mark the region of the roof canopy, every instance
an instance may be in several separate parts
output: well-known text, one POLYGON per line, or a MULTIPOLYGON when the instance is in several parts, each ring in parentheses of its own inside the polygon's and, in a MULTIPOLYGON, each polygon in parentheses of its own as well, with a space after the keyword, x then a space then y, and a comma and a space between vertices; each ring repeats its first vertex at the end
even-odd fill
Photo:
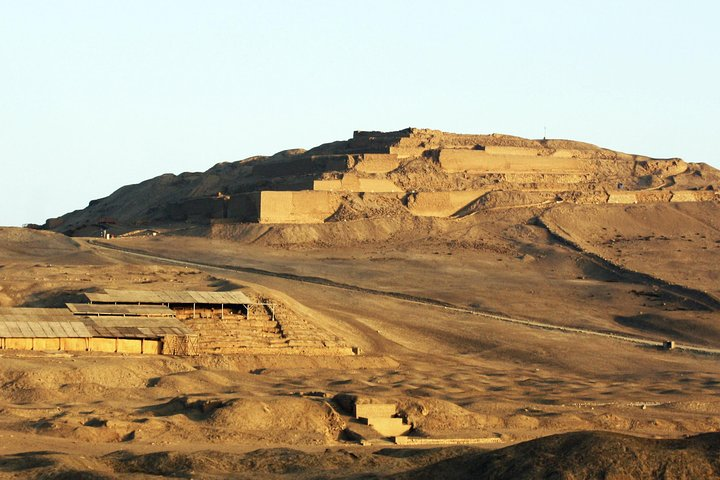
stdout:
POLYGON ((167 307, 162 305, 126 305, 104 304, 83 304, 67 303, 66 305, 70 312, 76 315, 100 315, 154 317, 167 317, 174 316, 175 312, 167 307))
POLYGON ((147 304, 186 304, 235 305, 246 305, 255 303, 240 291, 216 292, 194 291, 170 291, 166 290, 158 291, 122 290, 105 289, 104 293, 85 293, 86 298, 92 303, 147 304))
POLYGON ((66 309, 4 309, 0 314, 0 337, 13 338, 87 338, 95 337, 108 338, 159 338, 169 335, 192 335, 193 331, 188 328, 180 321, 173 317, 105 316, 74 316, 66 309), (49 312, 38 312, 38 310, 46 310, 49 312))

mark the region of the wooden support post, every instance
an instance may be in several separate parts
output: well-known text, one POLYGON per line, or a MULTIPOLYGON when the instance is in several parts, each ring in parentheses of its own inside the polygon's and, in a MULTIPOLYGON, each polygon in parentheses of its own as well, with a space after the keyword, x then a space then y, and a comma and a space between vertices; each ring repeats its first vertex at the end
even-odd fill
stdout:
POLYGON ((196 315, 196 305, 197 304, 193 303, 193 313, 192 318, 194 319, 196 315))
POLYGON ((224 304, 221 303, 221 319, 224 320, 224 304))

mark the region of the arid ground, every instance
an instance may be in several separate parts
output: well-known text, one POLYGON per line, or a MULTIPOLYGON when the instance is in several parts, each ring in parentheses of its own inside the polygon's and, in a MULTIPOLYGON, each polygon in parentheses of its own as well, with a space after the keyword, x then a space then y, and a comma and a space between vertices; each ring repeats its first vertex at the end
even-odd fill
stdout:
MULTIPOLYGON (((720 226, 715 202, 677 205, 561 205, 550 209, 518 208, 453 219, 395 225, 392 241, 344 243, 331 240, 339 227, 325 224, 226 239, 201 230, 150 237, 95 241, 24 229, 3 229, 0 233, 0 306, 50 306, 76 300, 81 292, 102 288, 247 289, 277 299, 311 323, 361 350, 360 356, 216 355, 185 357, 82 354, 1 351, 0 364, 0 474, 14 478, 150 478, 155 474, 185 478, 442 478, 597 478, 706 478, 718 475, 718 437, 710 433, 720 430, 720 340, 717 261, 720 253, 720 226), (400 447, 384 441, 362 446, 342 433, 352 419, 332 398, 343 392, 379 402, 394 402, 417 434, 431 438, 498 437, 501 443, 484 446, 400 447), (663 350, 660 343, 673 339, 679 348, 663 350)), ((378 227, 378 220, 359 220, 342 226, 360 230, 378 227)))

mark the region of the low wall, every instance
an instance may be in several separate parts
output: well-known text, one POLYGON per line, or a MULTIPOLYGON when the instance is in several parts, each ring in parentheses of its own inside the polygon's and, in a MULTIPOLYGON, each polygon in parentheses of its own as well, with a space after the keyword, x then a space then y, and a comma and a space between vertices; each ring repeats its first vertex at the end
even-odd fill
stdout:
POLYGON ((398 168, 400 163, 397 154, 368 154, 357 155, 355 167, 357 171, 365 173, 374 173, 378 174, 387 173, 398 168))
POLYGON ((274 161, 261 162, 253 166, 252 174, 257 176, 273 178, 291 176, 312 174, 323 171, 339 171, 346 170, 352 163, 352 159, 350 155, 319 155, 315 156, 304 156, 274 161))
POLYGON ((362 178, 355 175, 344 175, 342 179, 328 180, 317 180, 313 182, 313 191, 329 191, 356 192, 399 193, 403 191, 391 181, 386 179, 362 178))
POLYGON ((252 192, 254 193, 235 194, 228 200, 227 213, 227 218, 245 222, 253 222, 257 221, 260 215, 260 192, 252 192))
POLYGON ((327 191, 262 191, 260 195, 260 223, 322 223, 337 210, 340 203, 339 197, 331 192, 327 191))
POLYGON ((454 214, 484 194, 487 190, 479 190, 477 191, 457 191, 435 192, 420 192, 412 194, 408 197, 408 208, 412 214, 419 216, 448 217, 454 214))
POLYGON ((590 170, 591 164, 588 160, 575 158, 551 157, 524 155, 494 155, 482 150, 442 149, 439 154, 439 161, 442 168, 449 172, 500 173, 584 173, 590 170))
POLYGON ((486 154, 499 155, 512 155, 533 156, 538 156, 542 150, 538 148, 526 147, 498 146, 484 146, 484 151, 486 154))
POLYGON ((421 157, 427 149, 419 147, 392 146, 388 148, 388 153, 395 155, 399 158, 421 157))
POLYGON ((162 354, 162 342, 159 340, 137 339, 86 338, 0 338, 0 349, 24 350, 29 351, 84 351, 114 353, 143 354, 162 354))
POLYGON ((719 197, 715 191, 701 190, 683 190, 679 191, 661 190, 646 190, 644 191, 608 191, 609 198, 607 203, 618 204, 652 203, 675 202, 695 202, 712 201, 719 197))
POLYGON ((225 203, 224 199, 216 197, 204 198, 195 198, 176 203, 169 204, 167 207, 167 213, 170 218, 175 221, 184 221, 190 219, 198 219, 223 218, 225 214, 225 203))
POLYGON ((720 193, 708 190, 685 190, 683 191, 672 191, 672 196, 670 200, 672 202, 688 202, 711 201, 716 199, 720 199, 720 193))
POLYGON ((608 194, 609 195, 607 203, 614 204, 633 204, 637 203, 637 197, 636 192, 624 191, 609 191, 608 194))

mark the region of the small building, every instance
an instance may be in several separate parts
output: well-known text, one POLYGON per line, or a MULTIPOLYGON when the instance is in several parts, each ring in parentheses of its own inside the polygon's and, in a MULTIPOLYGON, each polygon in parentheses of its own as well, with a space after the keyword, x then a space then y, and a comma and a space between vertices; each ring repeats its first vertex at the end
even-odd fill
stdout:
POLYGON ((155 307, 148 309, 141 307, 120 309, 116 308, 84 308, 76 304, 69 304, 67 308, 0 308, 0 349, 47 351, 82 351, 116 353, 189 355, 197 354, 197 335, 174 316, 167 308, 162 311, 155 307))
POLYGON ((249 317, 250 313, 250 306, 258 304, 239 291, 216 292, 200 291, 170 291, 166 290, 152 291, 106 289, 102 292, 84 294, 90 304, 95 305, 101 304, 121 306, 140 305, 144 308, 148 306, 163 306, 170 310, 178 319, 221 317, 239 315, 249 317))

